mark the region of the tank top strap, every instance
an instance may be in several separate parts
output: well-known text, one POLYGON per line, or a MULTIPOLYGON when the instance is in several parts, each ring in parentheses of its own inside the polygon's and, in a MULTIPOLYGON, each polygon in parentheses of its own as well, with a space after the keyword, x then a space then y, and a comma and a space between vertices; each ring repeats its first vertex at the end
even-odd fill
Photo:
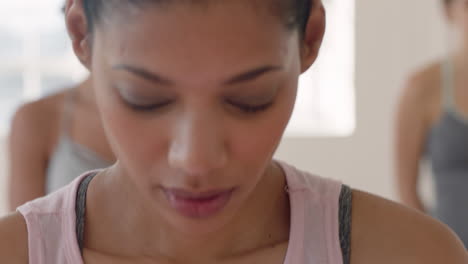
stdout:
POLYGON ((443 106, 445 110, 453 111, 455 107, 454 95, 455 79, 455 74, 454 65, 452 60, 450 57, 443 61, 442 68, 442 74, 441 93, 443 106))
POLYGON ((76 231, 76 215, 75 210, 79 184, 87 177, 95 172, 88 172, 78 177, 72 182, 66 186, 47 196, 32 201, 20 206, 17 210, 24 218, 27 226, 28 234, 28 252, 30 264, 61 264, 66 263, 83 264, 82 258, 77 240, 76 231))
POLYGON ((85 219, 86 213, 86 201, 88 188, 91 181, 98 173, 100 171, 96 171, 91 173, 83 179, 83 181, 79 184, 76 197, 75 211, 76 213, 76 230, 77 240, 81 254, 83 252, 84 238, 85 219))
POLYGON ((307 172, 301 171, 290 165, 283 162, 279 162, 286 176, 291 209, 291 231, 288 251, 286 257, 285 264, 316 264, 323 263, 348 264, 349 260, 351 217, 351 194, 353 193, 340 182, 330 179, 315 176, 307 172))

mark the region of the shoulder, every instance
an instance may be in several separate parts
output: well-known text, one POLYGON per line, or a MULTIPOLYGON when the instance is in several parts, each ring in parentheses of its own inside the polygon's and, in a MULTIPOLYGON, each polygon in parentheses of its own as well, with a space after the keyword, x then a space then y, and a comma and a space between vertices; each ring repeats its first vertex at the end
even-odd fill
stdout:
POLYGON ((25 220, 23 216, 19 213, 14 213, 14 214, 1 218, 0 219, 0 263, 23 264, 28 263, 28 234, 25 220))
POLYGON ((397 115, 397 120, 400 125, 404 124, 409 125, 422 124, 427 128, 435 121, 440 114, 441 106, 442 72, 442 62, 436 62, 411 74, 407 80, 398 102, 397 115))
POLYGON ((439 96, 441 87, 442 79, 442 62, 438 61, 440 62, 435 62, 412 73, 411 73, 406 81, 405 89, 402 94, 407 97, 412 98, 420 102, 422 98, 424 102, 439 96))
POLYGON ((362 264, 371 263, 425 263, 429 264, 448 263, 459 264, 468 263, 468 256, 461 242, 448 227, 423 214, 393 202, 359 191, 353 191, 352 229, 351 240, 351 263, 358 263, 362 264))
POLYGON ((29 124, 34 125, 48 123, 56 117, 61 112, 63 103, 67 92, 62 92, 57 94, 43 98, 42 99, 27 103, 21 106, 16 112, 13 119, 13 124, 29 124))
POLYGON ((10 137, 13 142, 17 139, 21 142, 33 135, 34 137, 34 144, 43 144, 49 142, 51 135, 55 135, 58 130, 58 127, 66 91, 35 101, 24 104, 18 109, 14 115, 11 126, 10 137), (44 140, 36 140, 39 138, 44 140))

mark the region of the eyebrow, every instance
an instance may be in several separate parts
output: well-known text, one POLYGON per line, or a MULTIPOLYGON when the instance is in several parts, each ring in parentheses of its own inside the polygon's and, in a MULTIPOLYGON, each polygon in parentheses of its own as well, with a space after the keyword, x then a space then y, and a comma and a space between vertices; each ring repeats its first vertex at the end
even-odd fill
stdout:
POLYGON ((270 66, 265 66, 254 69, 238 75, 228 80, 225 84, 230 85, 244 82, 251 81, 260 77, 261 76, 271 72, 279 71, 283 69, 281 66, 277 66, 269 65, 270 66))
MULTIPOLYGON (((224 82, 225 85, 231 85, 244 82, 251 81, 271 72, 279 71, 284 68, 280 66, 268 65, 253 69, 237 75, 231 78, 224 82)), ((123 64, 119 64, 112 67, 113 69, 118 70, 124 70, 134 74, 149 81, 160 84, 169 86, 174 84, 174 82, 155 73, 148 71, 144 69, 129 65, 123 64)))
POLYGON ((167 79, 156 74, 148 71, 144 69, 129 65, 121 64, 117 64, 119 65, 114 65, 112 68, 116 70, 124 70, 128 72, 132 73, 140 77, 150 81, 156 83, 169 86, 173 84, 173 82, 168 79, 167 79))

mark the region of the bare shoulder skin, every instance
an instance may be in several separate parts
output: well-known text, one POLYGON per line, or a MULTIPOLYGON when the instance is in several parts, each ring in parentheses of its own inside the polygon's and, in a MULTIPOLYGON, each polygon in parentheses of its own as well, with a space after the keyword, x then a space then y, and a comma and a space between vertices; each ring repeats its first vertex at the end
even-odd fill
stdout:
POLYGON ((401 201, 406 205, 421 211, 426 211, 417 191, 419 172, 419 163, 423 156, 428 133, 431 128, 439 119, 442 113, 441 94, 441 63, 434 64, 412 75, 403 90, 398 106, 395 123, 395 160, 398 189, 401 201))
POLYGON ((417 263, 432 264, 448 263, 455 264, 468 264, 468 255, 461 242, 447 226, 417 211, 378 197, 354 190, 353 197, 351 252, 351 263, 366 264, 380 263, 385 264, 413 264, 417 263))
POLYGON ((29 260, 28 253, 28 246, 27 229, 25 221, 23 217, 19 213, 15 213, 0 219, 0 263, 19 264, 27 264, 29 260))
POLYGON ((45 177, 49 156, 50 156, 56 144, 58 137, 63 102, 66 91, 37 101, 26 104, 19 108, 15 114, 13 120, 9 138, 10 171, 9 188, 9 207, 12 211, 18 206, 28 201, 44 195, 45 177))
POLYGON ((11 210, 28 201, 45 195, 45 185, 47 166, 59 140, 62 127, 61 121, 64 117, 64 109, 67 98, 72 92, 76 94, 71 116, 67 117, 72 120, 68 132, 73 141, 90 149, 101 156, 104 160, 113 161, 115 158, 107 142, 101 122, 93 101, 91 87, 88 80, 71 89, 68 89, 57 94, 23 105, 16 113, 13 120, 9 141, 11 162, 11 177, 9 189, 10 193, 10 199, 9 206, 11 210), (24 166, 27 162, 28 166, 24 166))

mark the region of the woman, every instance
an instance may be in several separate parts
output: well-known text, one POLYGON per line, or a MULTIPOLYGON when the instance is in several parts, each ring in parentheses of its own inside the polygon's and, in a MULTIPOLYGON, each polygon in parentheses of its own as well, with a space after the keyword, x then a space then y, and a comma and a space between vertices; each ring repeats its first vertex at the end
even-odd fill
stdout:
POLYGON ((19 205, 52 192, 68 184, 81 174, 90 170, 108 167, 114 159, 112 152, 106 140, 97 109, 90 80, 87 80, 77 86, 59 93, 25 105, 20 108, 15 115, 10 134, 10 169, 9 204, 10 210, 15 210, 19 205))
POLYGON ((334 181, 313 176, 271 159, 293 110, 299 75, 310 67, 316 58, 324 30, 325 13, 320 1, 248 0, 227 1, 69 0, 67 7, 67 23, 77 56, 91 71, 98 106, 107 136, 118 161, 112 168, 85 174, 61 191, 20 207, 18 212, 0 221, 0 261, 8 263, 82 263, 282 263, 295 264, 344 263, 468 263, 468 259, 460 242, 446 227, 423 215, 371 195, 355 191, 351 208, 351 190, 334 181))
POLYGON ((9 140, 10 157, 9 190, 9 209, 13 211, 22 204, 50 193, 68 184, 84 172, 110 166, 115 160, 104 133, 97 109, 91 80, 87 79, 74 87, 36 101, 23 105, 16 113, 13 120, 9 140))
POLYGON ((468 247, 468 194, 466 190, 468 186, 468 88, 468 38, 468 0, 444 0, 447 15, 451 24, 458 32, 461 40, 456 51, 445 59, 435 64, 429 66, 414 74, 410 79, 401 100, 397 121, 397 144, 396 159, 399 191, 403 202, 407 205, 427 213, 418 193, 417 188, 420 160, 426 157, 431 161, 435 183, 436 197, 436 206, 433 215, 450 226, 462 239, 466 247, 468 247))

